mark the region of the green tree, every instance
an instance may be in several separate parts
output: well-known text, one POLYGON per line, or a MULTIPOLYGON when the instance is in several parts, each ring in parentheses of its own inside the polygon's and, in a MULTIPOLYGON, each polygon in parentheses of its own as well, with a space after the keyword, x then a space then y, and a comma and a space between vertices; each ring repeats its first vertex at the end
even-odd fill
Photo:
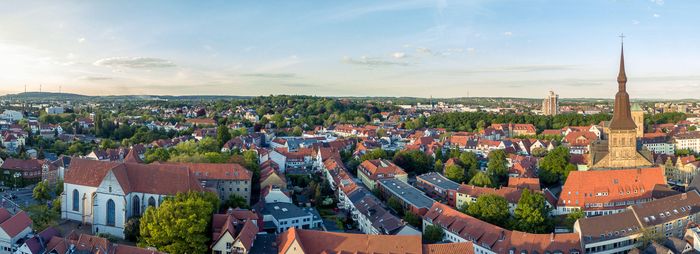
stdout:
POLYGON ((502 185, 507 181, 508 171, 506 156, 505 150, 496 150, 489 153, 488 158, 487 172, 492 176, 497 184, 502 185))
POLYGON ((398 199, 392 196, 392 197, 389 198, 387 202, 388 206, 395 211, 400 214, 404 211, 403 207, 398 199))
POLYGON ((493 186, 493 184, 492 180, 490 176, 483 172, 479 171, 473 176, 469 182, 470 185, 485 187, 493 186))
POLYGON ((576 170, 575 165, 569 163, 570 154, 568 148, 561 146, 559 146, 548 153, 544 158, 540 160, 540 171, 539 175, 542 183, 546 185, 550 185, 558 183, 564 180, 570 171, 576 170))
POLYGON ((434 166, 433 158, 425 153, 418 150, 411 150, 409 151, 401 151, 395 154, 393 161, 395 164, 404 169, 407 173, 420 174, 432 171, 434 166))
POLYGON ((464 180, 465 176, 464 169, 458 165, 454 164, 449 166, 445 168, 445 176, 450 179, 456 182, 461 182, 464 180))
POLYGON ((441 159, 437 159, 435 162, 434 170, 439 171, 443 169, 444 167, 444 165, 441 159))
POLYGON ((478 159, 476 154, 472 152, 464 152, 459 154, 459 162, 461 163, 462 167, 468 170, 474 169, 478 169, 478 159))
POLYGON ((239 208, 246 209, 250 208, 249 204, 248 203, 244 197, 235 194, 231 194, 222 206, 222 209, 235 208, 239 208))
POLYGON ((49 187, 47 182, 43 181, 41 181, 35 186, 32 193, 32 197, 37 200, 42 202, 45 201, 52 199, 51 190, 49 187))
POLYGON ((549 218, 549 209, 546 205, 546 201, 544 195, 537 193, 531 193, 528 189, 524 189, 522 193, 517 206, 514 212, 514 229, 531 233, 543 233, 550 232, 552 224, 549 218))
POLYGON ((206 192, 202 193, 196 192, 190 192, 186 193, 180 193, 173 197, 166 198, 162 204, 157 208, 149 206, 141 219, 140 228, 140 239, 139 246, 145 247, 150 246, 157 248, 158 250, 170 253, 204 253, 209 249, 207 244, 210 240, 209 227, 213 212, 218 208, 218 198, 212 193, 206 192))
POLYGON ((422 221, 421 217, 417 215, 412 212, 407 210, 407 211, 404 212, 405 216, 404 214, 403 220, 407 222, 410 225, 417 228, 421 228, 422 221))
POLYGON ((531 155, 537 157, 542 157, 546 156, 548 152, 546 148, 541 147, 537 147, 531 150, 531 155))
POLYGON ((132 242, 136 242, 138 239, 140 235, 140 217, 136 216, 129 218, 125 223, 123 232, 125 236, 125 239, 132 242))
POLYGON ((217 129, 217 136, 216 140, 220 149, 223 145, 231 139, 231 134, 228 127, 224 125, 220 125, 217 129))
POLYGON ((427 243, 435 243, 439 242, 443 239, 444 235, 444 230, 439 226, 433 225, 429 225, 425 227, 423 235, 423 240, 427 243))
MULTIPOLYGON (((33 222, 32 227, 36 232, 40 232, 49 227, 58 225, 58 222, 60 218, 60 210, 51 209, 45 204, 40 204, 36 205, 32 205, 24 209, 29 214, 30 218, 33 222)), ((60 206, 60 204, 57 205, 60 206)))
POLYGON ((64 189, 64 181, 62 180, 58 180, 54 188, 54 192, 55 196, 59 196, 63 193, 64 189))
POLYGON ((495 195, 491 194, 487 194, 478 197, 476 201, 468 205, 468 209, 469 215, 473 216, 487 222, 503 227, 507 225, 510 217, 508 203, 506 199, 500 196, 495 195))
POLYGON ((170 152, 165 148, 151 148, 153 149, 148 149, 144 155, 144 160, 146 163, 157 162, 155 161, 163 162, 168 161, 170 158, 170 152))
POLYGON ((575 223, 577 220, 585 217, 585 213, 581 210, 580 209, 576 209, 576 210, 568 214, 567 215, 565 221, 566 226, 572 230, 575 223))

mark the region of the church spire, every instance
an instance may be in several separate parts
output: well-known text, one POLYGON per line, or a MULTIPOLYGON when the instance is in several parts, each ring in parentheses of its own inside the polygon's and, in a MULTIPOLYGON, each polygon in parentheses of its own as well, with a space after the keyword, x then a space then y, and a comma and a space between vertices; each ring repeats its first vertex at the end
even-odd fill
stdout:
MULTIPOLYGON (((613 117, 610 123, 610 129, 619 129, 627 130, 632 129, 633 131, 636 127, 636 125, 631 117, 630 102, 629 96, 626 90, 626 85, 627 79, 625 71, 624 58, 624 47, 621 40, 621 49, 619 73, 617 78, 618 86, 618 92, 616 93, 614 106, 613 117)), ((620 38, 623 39, 625 35, 620 35, 620 38)))
POLYGON ((619 73, 617 79, 619 86, 619 90, 621 91, 626 90, 626 85, 627 79, 625 70, 624 57, 624 44, 623 40, 625 36, 621 34, 620 36, 621 40, 621 49, 620 62, 619 73))

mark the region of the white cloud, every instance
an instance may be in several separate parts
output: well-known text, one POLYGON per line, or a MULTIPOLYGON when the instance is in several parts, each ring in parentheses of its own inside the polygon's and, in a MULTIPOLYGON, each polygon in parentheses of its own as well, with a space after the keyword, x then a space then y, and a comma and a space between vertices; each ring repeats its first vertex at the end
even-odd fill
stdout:
POLYGON ((632 20, 632 24, 635 25, 641 24, 640 23, 640 21, 636 20, 632 20))
POLYGON ((471 48, 467 48, 467 52, 469 53, 473 53, 477 50, 474 48, 473 48, 469 47, 471 48))
POLYGON ((507 31, 502 34, 505 36, 511 36, 514 34, 512 32, 508 31, 507 31))
POLYGON ((101 59, 93 63, 96 66, 101 66, 117 68, 122 68, 120 67, 139 69, 160 68, 175 67, 176 65, 172 62, 168 60, 158 58, 146 57, 113 57, 111 58, 107 58, 101 59))
POLYGON ((358 59, 355 59, 347 56, 342 59, 342 62, 349 64, 358 65, 362 65, 370 67, 385 66, 408 66, 408 63, 402 62, 390 61, 379 58, 363 56, 358 59))
POLYGON ((407 56, 405 52, 394 52, 392 55, 392 57, 398 59, 405 58, 407 56))
POLYGON ((659 18, 660 16, 661 15, 656 13, 654 14, 653 15, 654 18, 659 18))
POLYGON ((78 43, 81 43, 85 42, 86 39, 83 37, 77 39, 78 43))
POLYGON ((665 1, 663 0, 649 0, 652 2, 658 5, 664 5, 665 1))

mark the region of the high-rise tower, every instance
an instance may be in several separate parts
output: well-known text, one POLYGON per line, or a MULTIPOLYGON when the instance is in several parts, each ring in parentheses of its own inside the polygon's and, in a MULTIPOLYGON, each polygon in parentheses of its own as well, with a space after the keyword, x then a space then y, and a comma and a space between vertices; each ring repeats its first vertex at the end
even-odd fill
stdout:
POLYGON ((542 107, 542 111, 544 115, 557 115, 559 112, 559 110, 558 95, 553 92, 554 91, 549 91, 548 95, 543 101, 542 107))

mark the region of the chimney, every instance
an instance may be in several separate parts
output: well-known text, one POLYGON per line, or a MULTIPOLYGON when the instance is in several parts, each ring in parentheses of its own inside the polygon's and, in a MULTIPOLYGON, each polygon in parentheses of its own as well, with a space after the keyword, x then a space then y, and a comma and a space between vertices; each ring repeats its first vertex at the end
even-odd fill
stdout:
POLYGON ((681 196, 681 200, 683 200, 687 199, 687 193, 682 193, 681 196))
POLYGON ((550 233, 550 242, 554 242, 555 235, 553 234, 555 233, 550 233))

